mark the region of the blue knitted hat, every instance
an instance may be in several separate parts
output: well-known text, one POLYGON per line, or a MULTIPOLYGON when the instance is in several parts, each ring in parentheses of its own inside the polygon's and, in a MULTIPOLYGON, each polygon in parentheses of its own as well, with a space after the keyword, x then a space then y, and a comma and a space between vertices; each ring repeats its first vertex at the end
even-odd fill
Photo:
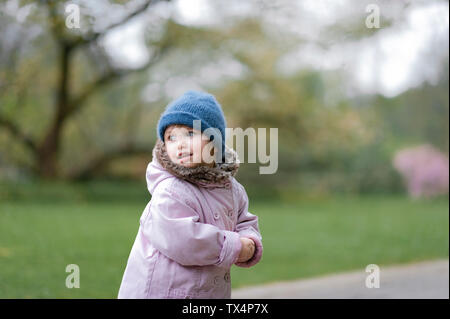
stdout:
MULTIPOLYGON (((201 132, 203 133, 206 129, 211 128, 215 129, 217 133, 220 133, 222 138, 221 142, 222 154, 222 158, 224 158, 225 150, 225 133, 226 121, 221 107, 213 95, 206 93, 195 91, 187 91, 180 97, 169 104, 161 116, 157 126, 157 132, 160 139, 164 142, 164 133, 167 127, 173 124, 181 124, 193 128, 194 120, 201 120, 201 132)), ((210 139, 213 140, 215 136, 211 135, 210 139)), ((220 147, 220 145, 215 145, 216 147, 220 147)))

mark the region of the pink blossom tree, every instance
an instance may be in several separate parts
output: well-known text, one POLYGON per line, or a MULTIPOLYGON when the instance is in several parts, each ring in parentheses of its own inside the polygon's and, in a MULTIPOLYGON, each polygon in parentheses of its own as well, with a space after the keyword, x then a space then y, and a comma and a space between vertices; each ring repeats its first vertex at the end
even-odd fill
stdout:
POLYGON ((432 146, 428 144, 400 150, 395 154, 393 161, 393 165, 398 172, 404 177, 409 194, 414 198, 422 197, 429 198, 439 195, 448 194, 449 188, 449 157, 432 146))

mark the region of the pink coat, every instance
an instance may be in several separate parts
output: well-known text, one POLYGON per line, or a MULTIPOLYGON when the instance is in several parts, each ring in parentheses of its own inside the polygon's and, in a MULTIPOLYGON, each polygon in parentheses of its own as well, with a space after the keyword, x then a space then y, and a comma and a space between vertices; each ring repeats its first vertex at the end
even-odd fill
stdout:
POLYGON ((257 216, 248 212, 248 199, 245 189, 234 177, 230 177, 230 181, 222 186, 211 184, 199 186, 172 175, 154 158, 148 166, 146 176, 148 189, 152 196, 141 217, 139 230, 130 254, 119 291, 118 298, 231 298, 230 268, 234 264, 241 267, 251 267, 260 261, 263 251, 257 216), (251 238, 256 244, 255 255, 246 263, 236 263, 242 246, 239 237, 251 238))

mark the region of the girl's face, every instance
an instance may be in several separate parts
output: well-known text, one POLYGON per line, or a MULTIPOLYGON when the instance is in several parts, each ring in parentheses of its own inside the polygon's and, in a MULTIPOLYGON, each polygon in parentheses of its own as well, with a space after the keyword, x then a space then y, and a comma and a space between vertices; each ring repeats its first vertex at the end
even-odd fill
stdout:
POLYGON ((166 128, 164 135, 164 141, 169 158, 175 163, 187 167, 195 167, 201 165, 214 166, 213 148, 213 144, 206 135, 203 134, 199 131, 184 125, 171 125, 166 128))

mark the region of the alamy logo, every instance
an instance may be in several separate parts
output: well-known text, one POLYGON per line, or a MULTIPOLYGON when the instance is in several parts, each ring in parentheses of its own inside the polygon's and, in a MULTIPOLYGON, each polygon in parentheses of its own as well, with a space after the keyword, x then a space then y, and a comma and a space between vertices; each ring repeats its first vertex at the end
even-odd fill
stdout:
POLYGON ((370 13, 366 18, 365 24, 367 28, 371 29, 374 28, 380 28, 380 9, 378 5, 374 4, 368 4, 366 8, 366 13, 370 13))
POLYGON ((73 28, 79 29, 80 27, 80 9, 78 5, 74 4, 67 4, 65 8, 65 12, 67 15, 65 22, 66 27, 70 29, 75 29, 73 28))
MULTIPOLYGON (((236 146, 232 148, 236 150, 240 162, 256 163, 256 153, 260 163, 268 165, 259 168, 259 174, 275 174, 278 168, 278 128, 270 128, 269 133, 269 139, 270 151, 267 153, 267 141, 266 128, 258 128, 257 131, 253 128, 247 128, 245 131, 241 128, 225 128, 225 134, 233 144, 236 139, 236 146), (247 137, 247 151, 248 159, 244 159, 245 151, 245 137, 247 137), (256 151, 256 147, 258 147, 258 151, 256 151)), ((213 137, 213 141, 210 142, 204 150, 202 156, 205 161, 207 160, 207 155, 212 148, 216 148, 215 157, 216 155, 216 162, 222 162, 222 152, 221 148, 222 140, 222 136, 217 128, 208 128, 202 133, 209 137, 213 137)), ((193 120, 193 128, 198 131, 201 131, 201 120, 193 120)))
POLYGON ((74 288, 80 288, 80 269, 78 265, 74 264, 70 264, 66 266, 66 272, 71 274, 69 274, 66 278, 66 282, 65 283, 67 288, 71 289, 74 288))
POLYGON ((366 278, 365 284, 367 289, 368 288, 380 288, 380 269, 378 265, 374 264, 369 264, 368 266, 367 264, 365 271, 369 273, 370 273, 366 278))

